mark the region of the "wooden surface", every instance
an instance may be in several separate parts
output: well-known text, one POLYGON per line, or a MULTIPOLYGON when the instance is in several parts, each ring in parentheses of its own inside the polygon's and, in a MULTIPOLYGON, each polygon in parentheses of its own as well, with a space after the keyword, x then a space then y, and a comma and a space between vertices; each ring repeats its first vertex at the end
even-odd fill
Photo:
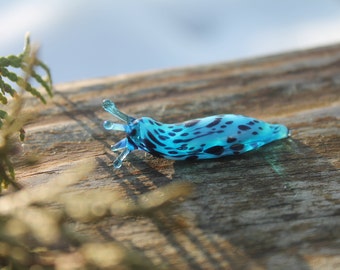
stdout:
POLYGON ((34 186, 45 182, 79 161, 95 158, 97 165, 95 171, 77 187, 84 190, 107 188, 118 191, 125 197, 130 199, 173 182, 187 181, 194 185, 193 193, 164 219, 170 221, 181 219, 184 224, 182 229, 170 229, 146 217, 120 219, 108 217, 89 227, 80 227, 79 230, 99 238, 110 237, 128 246, 141 251, 157 265, 171 269, 340 269, 340 122, 340 45, 244 61, 112 77, 57 85, 55 97, 45 106, 40 105, 30 98, 26 104, 38 112, 38 117, 26 126, 27 139, 24 146, 24 155, 36 154, 39 158, 35 165, 29 166, 18 160, 17 177, 25 186, 34 186), (112 161, 116 154, 109 151, 109 145, 119 140, 124 134, 104 132, 102 125, 103 119, 113 119, 100 106, 104 98, 112 99, 122 111, 134 116, 149 116, 164 122, 178 122, 193 118, 225 113, 241 114, 287 125, 292 131, 292 138, 273 143, 256 151, 241 156, 194 162, 177 162, 155 158, 140 152, 130 154, 119 171, 112 168, 112 161))

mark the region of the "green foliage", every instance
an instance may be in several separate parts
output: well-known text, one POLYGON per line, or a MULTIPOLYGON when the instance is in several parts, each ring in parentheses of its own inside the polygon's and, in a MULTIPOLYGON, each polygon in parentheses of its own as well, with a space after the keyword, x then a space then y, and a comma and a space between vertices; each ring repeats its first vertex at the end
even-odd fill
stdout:
POLYGON ((29 35, 27 35, 24 50, 21 54, 17 55, 12 55, 5 57, 0 57, 0 102, 7 105, 8 101, 6 94, 14 97, 18 92, 9 84, 5 82, 5 78, 15 84, 20 88, 30 93, 34 96, 38 98, 44 103, 46 103, 46 100, 42 94, 34 87, 29 83, 28 79, 32 78, 45 89, 49 96, 52 96, 52 83, 51 74, 48 66, 36 57, 36 51, 31 48, 29 35), (24 75, 25 76, 21 77, 15 73, 10 71, 9 68, 21 69, 24 75), (44 78, 36 72, 35 68, 40 68, 46 72, 47 77, 44 78))
POLYGON ((5 57, 0 57, 0 192, 10 184, 19 189, 20 187, 15 181, 15 174, 13 165, 11 161, 11 156, 14 150, 13 138, 13 134, 18 134, 21 141, 25 139, 25 133, 23 126, 28 118, 27 114, 21 113, 23 100, 20 94, 25 91, 30 93, 44 103, 46 103, 46 100, 42 93, 29 82, 32 79, 45 90, 49 96, 52 96, 52 82, 50 70, 42 61, 37 58, 37 50, 31 47, 29 36, 27 34, 25 44, 24 51, 18 55, 12 55, 5 57), (37 69, 41 69, 48 75, 44 78, 38 74, 37 69), (22 71, 22 75, 17 74, 22 71), (13 88, 16 85, 18 89, 13 88), (18 72, 10 71, 14 70, 18 72), (12 82, 11 84, 6 82, 12 82))

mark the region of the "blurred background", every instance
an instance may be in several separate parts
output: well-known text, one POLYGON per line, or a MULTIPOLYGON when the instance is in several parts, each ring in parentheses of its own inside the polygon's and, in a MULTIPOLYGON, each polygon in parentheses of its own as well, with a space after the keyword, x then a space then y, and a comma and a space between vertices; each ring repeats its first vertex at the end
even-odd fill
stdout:
POLYGON ((228 61, 299 49, 308 48, 340 42, 340 0, 334 0, 166 0, 99 0, 95 1, 77 0, 0 0, 0 56, 20 53, 23 47, 25 32, 30 31, 32 41, 41 45, 40 57, 51 69, 55 83, 143 71, 228 61))

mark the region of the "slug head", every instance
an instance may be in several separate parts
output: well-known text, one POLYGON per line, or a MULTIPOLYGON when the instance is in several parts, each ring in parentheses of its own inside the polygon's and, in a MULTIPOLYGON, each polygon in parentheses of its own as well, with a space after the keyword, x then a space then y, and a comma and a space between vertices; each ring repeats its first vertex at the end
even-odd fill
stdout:
POLYGON ((116 159, 113 164, 115 168, 120 168, 123 161, 130 152, 134 150, 139 149, 132 138, 138 138, 138 133, 139 129, 138 120, 118 110, 114 103, 110 100, 104 100, 102 105, 104 110, 126 123, 126 124, 115 123, 108 120, 103 122, 103 127, 107 130, 124 131, 128 136, 124 138, 114 145, 110 146, 112 151, 118 151, 123 150, 116 159))

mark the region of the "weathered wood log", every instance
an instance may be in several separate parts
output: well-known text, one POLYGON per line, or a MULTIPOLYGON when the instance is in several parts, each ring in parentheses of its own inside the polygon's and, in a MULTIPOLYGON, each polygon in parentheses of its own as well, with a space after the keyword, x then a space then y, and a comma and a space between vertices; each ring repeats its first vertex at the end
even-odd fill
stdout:
MULTIPOLYGON (((35 153, 40 158, 35 165, 29 166, 20 161, 17 165, 17 177, 23 185, 32 186, 45 182, 74 163, 93 157, 98 161, 95 171, 79 185, 80 190, 109 187, 131 198, 175 181, 189 181, 195 186, 194 193, 178 208, 185 221, 185 227, 180 230, 169 230, 146 218, 128 218, 123 220, 113 217, 100 221, 90 228, 83 228, 85 233, 101 238, 110 237, 143 251, 157 266, 167 266, 171 269, 334 269, 340 266, 340 161, 340 45, 332 46, 243 61, 111 77, 57 85, 55 97, 47 106, 38 106, 32 98, 26 104, 40 114, 26 126, 25 153, 35 153), (225 113, 241 114, 287 125, 292 131, 292 138, 279 141, 244 155, 213 160, 189 162, 177 162, 156 158, 140 152, 130 154, 120 170, 113 170, 112 164, 115 154, 109 151, 109 144, 117 141, 124 135, 119 133, 108 134, 102 127, 102 121, 111 117, 101 109, 101 103, 104 98, 112 99, 122 111, 134 116, 149 116, 164 122, 179 122, 193 118, 225 113)), ((170 221, 177 218, 174 214, 165 218, 170 221)))

